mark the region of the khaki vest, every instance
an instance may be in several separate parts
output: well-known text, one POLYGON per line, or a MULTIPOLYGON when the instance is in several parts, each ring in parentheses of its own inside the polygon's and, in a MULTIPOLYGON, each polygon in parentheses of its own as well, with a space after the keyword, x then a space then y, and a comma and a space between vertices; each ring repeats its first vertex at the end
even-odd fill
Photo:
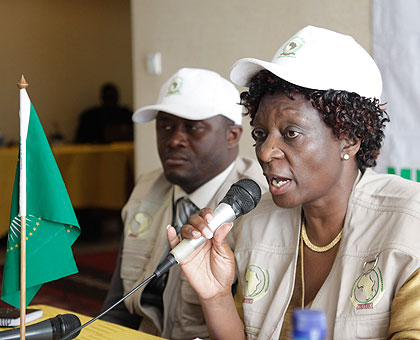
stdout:
MULTIPOLYGON (((386 339, 390 316, 390 308, 394 296, 406 281, 420 266, 420 184, 391 175, 379 175, 368 169, 354 187, 349 202, 340 247, 334 263, 329 275, 313 301, 311 308, 326 312, 328 325, 328 339, 386 339)), ((236 241, 235 254, 240 284, 244 298, 243 305, 245 326, 248 339, 267 339, 278 340, 284 316, 291 299, 295 280, 301 220, 301 207, 290 209, 282 209, 274 205, 270 194, 265 194, 254 212, 242 218, 240 232, 236 241)))
MULTIPOLYGON (((125 222, 124 239, 122 254, 121 273, 125 294, 135 286, 151 275, 163 258, 167 256, 169 249, 166 234, 166 226, 172 222, 172 185, 167 182, 161 171, 156 171, 141 178, 134 190, 122 213, 125 222)), ((144 286, 124 301, 128 310, 143 317, 140 327, 141 331, 171 339, 192 339, 196 337, 205 338, 209 336, 198 297, 177 265, 170 269, 166 286, 163 297, 164 309, 163 320, 156 308, 142 306, 139 302, 144 286)), ((234 167, 226 180, 209 203, 209 207, 215 208, 233 183, 242 178, 251 178, 257 181, 265 193, 267 185, 260 167, 256 161, 240 157, 236 161, 234 167)))

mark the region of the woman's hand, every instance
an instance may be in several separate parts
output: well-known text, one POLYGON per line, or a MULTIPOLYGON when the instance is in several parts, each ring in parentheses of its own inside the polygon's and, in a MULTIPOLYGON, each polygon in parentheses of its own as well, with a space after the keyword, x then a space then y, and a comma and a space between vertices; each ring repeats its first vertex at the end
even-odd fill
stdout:
MULTIPOLYGON (((207 208, 201 210, 199 215, 192 215, 189 220, 190 224, 183 226, 181 233, 183 238, 192 238, 196 239, 202 236, 210 238, 183 261, 180 265, 184 273, 192 286, 198 294, 205 317, 211 339, 246 339, 242 322, 238 315, 232 295, 231 289, 234 279, 235 269, 234 256, 232 251, 226 241, 226 237, 234 223, 226 223, 220 226, 211 239, 212 233, 207 224, 213 216, 213 212, 207 208)), ((179 242, 175 229, 172 227, 168 227, 168 238, 171 248, 174 248, 179 242)))
MULTIPOLYGON (((207 224, 213 217, 212 209, 206 208, 201 210, 199 215, 192 215, 189 220, 190 224, 183 226, 181 233, 182 238, 192 238, 196 239, 202 236, 207 238, 211 238, 198 248, 180 264, 180 265, 191 285, 196 291, 202 301, 217 297, 221 297, 227 294, 231 295, 231 287, 233 283, 235 271, 234 256, 232 251, 226 241, 226 237, 234 223, 224 223, 214 234, 211 239, 212 233, 207 224)), ((168 240, 171 248, 173 248, 180 242, 173 227, 168 227, 168 240)))

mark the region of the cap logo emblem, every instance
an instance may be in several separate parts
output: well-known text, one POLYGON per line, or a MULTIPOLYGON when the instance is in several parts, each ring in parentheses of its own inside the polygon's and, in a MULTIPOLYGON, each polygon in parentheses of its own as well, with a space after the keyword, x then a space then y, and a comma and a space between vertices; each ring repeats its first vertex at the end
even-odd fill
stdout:
POLYGON ((244 295, 244 299, 243 303, 252 304, 260 299, 266 295, 268 291, 270 280, 268 271, 264 269, 257 265, 250 264, 245 274, 245 284, 244 286, 245 290, 244 295))
POLYGON ((296 52, 304 45, 305 41, 301 38, 297 36, 295 37, 294 37, 286 43, 281 54, 277 58, 284 57, 296 57, 296 52))
POLYGON ((168 88, 168 90, 166 96, 174 95, 176 94, 180 95, 181 93, 180 91, 182 87, 183 83, 183 79, 179 77, 175 77, 172 81, 168 88))

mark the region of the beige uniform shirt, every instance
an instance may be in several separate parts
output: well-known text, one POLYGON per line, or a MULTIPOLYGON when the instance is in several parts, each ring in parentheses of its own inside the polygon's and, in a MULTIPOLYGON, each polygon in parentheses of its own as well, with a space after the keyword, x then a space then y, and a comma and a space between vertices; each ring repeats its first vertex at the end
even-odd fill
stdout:
MULTIPOLYGON (((150 276, 169 251, 166 233, 166 226, 172 221, 173 185, 166 180, 161 171, 156 171, 145 175, 140 179, 122 213, 125 227, 124 234, 124 241, 121 256, 121 270, 120 275, 125 293, 150 276)), ((179 339, 192 339, 196 337, 204 338, 208 337, 208 333, 200 303, 197 295, 188 282, 179 266, 173 266, 169 272, 167 282, 163 295, 164 315, 155 307, 142 305, 140 301, 144 286, 125 300, 125 305, 130 312, 142 316, 140 330, 145 332, 174 340, 179 339)), ((258 162, 242 157, 238 157, 232 169, 227 177, 209 200, 209 207, 214 209, 226 193, 232 184, 243 178, 250 178, 255 180, 265 193, 267 185, 258 162)), ((235 227, 231 233, 235 233, 235 227)))
MULTIPOLYGON (((335 261, 327 278, 312 302, 311 308, 324 311, 327 315, 328 339, 354 339, 419 338, 420 306, 419 282, 420 254, 420 184, 391 175, 379 175, 368 169, 355 184, 349 200, 342 238, 335 261)), ((242 219, 240 232, 235 244, 235 255, 239 274, 240 290, 235 302, 241 306, 247 339, 279 339, 284 324, 286 334, 291 310, 296 303, 300 307, 300 290, 298 263, 301 217, 301 207, 282 209, 274 205, 270 196, 265 195, 254 212, 242 219)))

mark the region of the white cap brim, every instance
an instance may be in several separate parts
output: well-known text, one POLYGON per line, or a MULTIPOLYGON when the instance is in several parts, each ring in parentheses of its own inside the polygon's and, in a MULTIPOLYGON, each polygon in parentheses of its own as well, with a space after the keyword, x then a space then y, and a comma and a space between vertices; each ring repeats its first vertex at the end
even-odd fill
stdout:
POLYGON ((253 58, 242 58, 234 63, 231 70, 230 77, 233 83, 244 87, 248 87, 252 77, 260 71, 265 69, 273 73, 272 66, 273 64, 269 62, 253 58))
MULTIPOLYGON (((232 82, 240 86, 248 87, 252 77, 262 70, 267 70, 279 77, 293 84, 316 90, 327 90, 331 88, 328 84, 322 84, 322 78, 315 83, 310 78, 305 76, 306 72, 295 72, 294 68, 286 67, 285 66, 253 58, 244 58, 237 61, 232 67, 230 75, 232 82)), ((320 73, 319 78, 322 77, 320 73)))
POLYGON ((286 81, 299 86, 316 90, 327 90, 331 88, 330 84, 322 82, 322 74, 321 71, 316 82, 312 81, 312 78, 306 76, 307 73, 302 70, 300 72, 296 72, 294 68, 265 61, 253 58, 244 58, 237 61, 232 67, 230 75, 232 82, 240 86, 248 87, 252 77, 262 70, 267 70, 286 81))
POLYGON ((192 107, 190 109, 185 102, 182 106, 178 106, 173 104, 169 104, 171 105, 159 104, 142 107, 133 114, 132 120, 137 123, 143 123, 148 122, 156 118, 157 114, 160 112, 165 112, 170 114, 184 119, 193 120, 204 120, 215 116, 211 114, 204 114, 199 112, 192 107))
MULTIPOLYGON (((371 78, 368 87, 358 81, 352 86, 348 86, 348 82, 342 85, 338 78, 336 84, 332 84, 328 79, 322 78, 322 71, 317 76, 312 78, 306 76, 307 73, 303 69, 299 72, 295 72, 294 68, 287 68, 281 65, 253 58, 244 58, 235 62, 231 70, 230 77, 233 83, 244 87, 248 87, 252 77, 262 70, 267 70, 286 81, 299 86, 315 90, 344 89, 350 92, 355 92, 362 96, 380 98, 382 90, 382 83, 380 74, 378 69, 376 76, 371 78), (312 79, 318 79, 315 81, 312 79)), ((312 71, 312 73, 317 73, 316 71, 312 71)), ((344 76, 342 79, 346 79, 344 76)))

